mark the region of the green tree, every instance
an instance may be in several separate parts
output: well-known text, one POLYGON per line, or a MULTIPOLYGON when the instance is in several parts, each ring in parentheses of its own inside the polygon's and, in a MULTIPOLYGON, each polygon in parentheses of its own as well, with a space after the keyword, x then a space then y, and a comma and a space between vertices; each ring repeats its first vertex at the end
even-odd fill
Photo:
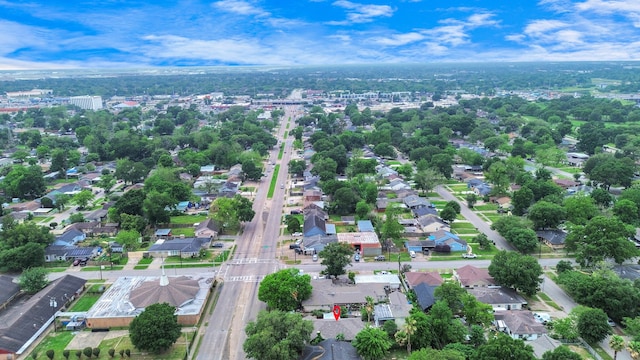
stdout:
POLYGON ((625 199, 621 199, 615 203, 612 210, 614 215, 624 223, 633 225, 638 223, 639 217, 638 207, 633 201, 625 199))
POLYGON ((542 360, 581 360, 582 358, 580 355, 572 351, 569 347, 565 346, 560 346, 552 350, 546 351, 543 355, 542 360))
POLYGON ((253 202, 250 200, 240 195, 235 195, 233 198, 233 204, 236 210, 237 220, 240 222, 247 222, 252 220, 255 216, 255 212, 252 207, 253 207, 253 202))
POLYGON ((263 176, 262 170, 251 160, 246 160, 242 162, 242 171, 244 174, 245 178, 250 180, 257 181, 263 176))
POLYGON ((357 334, 353 342, 353 345, 361 356, 366 360, 378 360, 385 357, 392 344, 386 332, 379 328, 367 326, 357 334))
POLYGON ((337 277, 346 273, 345 269, 347 265, 351 265, 351 257, 353 254, 353 249, 348 243, 335 242, 327 245, 319 254, 319 256, 322 260, 321 264, 326 267, 322 272, 322 274, 337 277))
POLYGON ((287 230, 291 233, 299 232, 301 230, 301 226, 300 222, 297 217, 291 216, 287 216, 285 219, 287 227, 287 230))
POLYGON ((140 246, 140 242, 141 234, 134 230, 122 230, 118 232, 115 241, 124 246, 129 250, 133 251, 137 250, 140 246))
POLYGON ((356 207, 355 212, 359 219, 367 219, 368 216, 371 211, 371 207, 369 205, 365 200, 360 200, 356 205, 356 207))
POLYGON ((425 193, 432 191, 436 187, 441 184, 446 180, 444 176, 436 169, 432 168, 427 168, 423 170, 419 170, 416 174, 415 173, 413 178, 416 184, 416 187, 421 190, 425 193))
MULTIPOLYGON (((600 188, 595 188, 590 195, 590 197, 594 199, 595 203, 602 208, 606 208, 609 207, 613 199, 611 195, 607 190, 600 188)), ((624 192, 621 197, 621 198, 625 198, 623 197, 624 192)))
POLYGON ((473 244, 474 243, 478 243, 480 249, 484 250, 485 249, 489 249, 491 246, 491 242, 485 233, 481 233, 477 235, 472 239, 473 244))
POLYGON ((312 292, 310 275, 300 274, 299 269, 291 268, 282 270, 264 277, 260 284, 258 295, 258 299, 266 303, 271 310, 292 311, 299 309, 302 302, 310 297, 312 292))
POLYGON ((424 348, 412 353, 408 358, 408 360, 465 360, 466 358, 465 354, 457 350, 453 349, 447 349, 439 350, 428 348, 424 348))
POLYGON ((499 333, 488 340, 486 344, 480 346, 475 353, 471 356, 471 360, 491 360, 500 359, 535 360, 533 348, 529 345, 525 344, 523 340, 517 339, 513 339, 509 336, 503 333, 499 333))
POLYGON ((489 326, 494 320, 493 309, 491 305, 480 302, 472 295, 466 292, 461 298, 462 306, 462 313, 467 323, 470 327, 473 325, 489 326))
POLYGON ((445 282, 435 289, 434 293, 435 299, 443 300, 447 303, 453 314, 460 314, 462 310, 463 303, 461 299, 467 294, 466 290, 465 290, 456 283, 452 282, 445 282))
POLYGON ((90 347, 85 347, 82 351, 82 352, 87 358, 91 358, 92 356, 92 348, 90 347))
POLYGON ((291 174, 299 176, 302 176, 307 167, 306 162, 305 160, 290 160, 288 170, 290 174, 291 174))
POLYGON ((621 336, 617 335, 612 335, 610 339, 609 340, 609 345, 614 352, 614 356, 613 359, 616 360, 618 352, 619 352, 625 349, 626 345, 625 339, 621 336))
POLYGON ((533 230, 526 228, 514 228, 506 232, 504 236, 506 240, 510 242, 520 252, 525 254, 530 253, 537 249, 539 245, 538 239, 536 234, 533 230))
POLYGON ((13 197, 29 199, 34 199, 40 197, 46 193, 46 186, 43 175, 42 170, 39 166, 31 166, 27 167, 20 165, 14 165, 2 181, 2 187, 5 191, 5 195, 9 197, 13 197))
POLYGON ((73 201, 82 209, 83 209, 87 206, 90 201, 94 199, 94 194, 89 190, 82 190, 74 195, 73 197, 73 201))
POLYGON ((263 360, 294 360, 299 358, 305 346, 310 340, 310 335, 313 330, 313 326, 312 322, 308 320, 304 320, 300 314, 275 310, 270 312, 262 311, 259 313, 255 322, 249 322, 245 330, 247 338, 242 346, 248 358, 263 360))
POLYGON ((506 165, 501 161, 497 161, 490 165, 488 170, 485 176, 486 180, 493 185, 492 193, 498 195, 506 194, 510 183, 509 175, 508 174, 506 165))
POLYGON ((105 194, 108 194, 113 186, 116 184, 116 180, 113 175, 109 174, 104 174, 100 176, 100 179, 97 185, 100 188, 104 190, 105 194))
POLYGON ((464 337, 467 332, 462 323, 453 317, 453 314, 446 301, 438 300, 431 308, 427 317, 429 326, 432 333, 431 342, 430 346, 436 349, 443 349, 447 344, 460 342, 464 341, 464 337))
POLYGON ((595 344, 605 339, 611 332, 611 328, 608 323, 608 318, 605 312, 601 309, 587 308, 579 313, 577 320, 577 328, 578 332, 583 339, 590 344, 595 344))
POLYGON ((537 292, 542 281, 541 277, 543 273, 542 269, 534 257, 523 255, 513 252, 508 252, 503 250, 494 256, 488 269, 490 274, 498 284, 520 291, 529 296, 533 295, 537 292))
POLYGON ((451 155, 442 153, 443 154, 437 154, 433 156, 430 162, 431 167, 434 168, 443 175, 446 179, 450 179, 453 172, 453 159, 451 155))
POLYGON ((474 193, 470 193, 466 195, 467 206, 472 209, 478 200, 478 198, 476 194, 474 193))
POLYGON ((564 203, 564 207, 566 211, 566 219, 573 224, 580 225, 585 225, 589 220, 598 215, 600 212, 593 198, 589 196, 580 193, 569 197, 565 198, 564 203))
POLYGON ((552 322, 552 331, 554 335, 561 339, 569 340, 570 341, 578 339, 579 335, 577 329, 575 316, 568 316, 568 317, 557 319, 552 322))
POLYGON ((168 223, 170 219, 169 211, 166 209, 176 204, 167 193, 160 193, 154 190, 146 194, 146 196, 142 204, 145 216, 150 224, 153 225, 160 223, 168 223))
POLYGON ((566 210, 560 205, 545 201, 539 201, 529 208, 528 218, 534 223, 534 228, 539 229, 557 228, 557 227, 562 221, 566 219, 566 210))
POLYGON ((456 212, 454 208, 445 206, 440 212, 439 215, 442 219, 451 223, 455 220, 458 214, 456 212))
POLYGON ((333 200, 332 204, 333 212, 338 215, 346 215, 354 213, 357 203, 359 199, 356 193, 352 189, 345 187, 336 190, 333 200))
POLYGON ((181 335, 181 326, 177 323, 176 308, 166 303, 149 305, 144 311, 134 318, 129 327, 130 338, 133 345, 137 348, 143 351, 149 351, 155 353, 159 353, 167 350, 176 342, 181 335))
POLYGON ((487 340, 486 340, 484 327, 483 327, 479 325, 472 325, 470 329, 469 336, 469 342, 475 347, 481 346, 481 345, 485 344, 487 340))
POLYGON ((630 259, 637 256, 638 251, 633 243, 628 240, 631 237, 634 230, 626 227, 619 219, 600 216, 592 218, 585 226, 575 226, 567 236, 566 241, 566 248, 571 251, 575 251, 576 255, 576 261, 583 266, 593 266, 593 264, 606 259, 613 259, 617 264, 621 264, 626 260, 630 259))
POLYGON ((391 205, 385 212, 385 219, 382 225, 381 234, 381 238, 385 241, 392 241, 400 239, 404 231, 404 227, 399 223, 399 218, 402 210, 399 206, 391 205))
POLYGON ((127 183, 136 183, 144 180, 148 173, 148 169, 143 163, 139 162, 135 162, 128 159, 121 159, 116 162, 116 170, 115 174, 116 178, 121 179, 127 183))
POLYGON ((34 294, 44 288, 48 283, 48 272, 45 268, 41 267, 35 267, 33 268, 25 269, 21 275, 19 279, 19 283, 21 290, 29 294, 34 294))

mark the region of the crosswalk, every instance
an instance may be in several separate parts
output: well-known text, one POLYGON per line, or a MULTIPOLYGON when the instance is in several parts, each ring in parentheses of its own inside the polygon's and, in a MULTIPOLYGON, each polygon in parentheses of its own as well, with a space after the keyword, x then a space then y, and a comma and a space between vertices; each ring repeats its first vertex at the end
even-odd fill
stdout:
POLYGON ((257 275, 246 275, 244 276, 228 276, 224 278, 224 282, 244 282, 248 283, 255 282, 260 282, 263 278, 263 276, 257 275))
MULTIPOLYGON (((273 259, 249 258, 241 258, 239 259, 235 259, 228 261, 226 266, 218 272, 220 278, 225 282, 239 282, 252 283, 259 282, 264 279, 265 275, 229 275, 235 271, 229 271, 239 265, 268 264, 273 264, 273 270, 270 272, 275 272, 280 268, 280 264, 273 259)), ((249 269, 248 272, 252 272, 249 269)))
POLYGON ((239 259, 234 259, 229 261, 228 264, 233 265, 253 264, 257 264, 259 263, 261 264, 277 262, 273 259, 249 258, 241 258, 239 259))

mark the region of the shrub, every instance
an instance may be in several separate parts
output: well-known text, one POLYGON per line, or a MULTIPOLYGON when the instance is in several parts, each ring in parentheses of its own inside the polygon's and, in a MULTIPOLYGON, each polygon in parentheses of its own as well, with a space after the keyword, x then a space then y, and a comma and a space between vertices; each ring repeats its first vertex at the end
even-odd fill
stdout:
POLYGON ((115 349, 112 348, 108 350, 108 353, 111 358, 113 358, 115 355, 115 349))
POLYGON ((50 349, 48 350, 47 350, 45 354, 46 354, 47 357, 51 360, 53 360, 55 356, 55 354, 54 350, 50 349))
POLYGON ((120 349, 122 350, 119 350, 119 354, 122 359, 124 357, 124 353, 125 353, 124 349, 120 349))
POLYGON ((129 359, 131 357, 131 353, 130 349, 125 349, 125 353, 129 359))
POLYGON ((92 350, 93 356, 96 356, 94 357, 98 358, 100 354, 100 348, 93 348, 92 350))
POLYGON ((75 353, 76 357, 79 359, 81 358, 82 354, 82 350, 77 350, 75 353))
POLYGON ((92 356, 92 348, 90 347, 85 347, 82 351, 82 352, 87 358, 91 358, 92 356))
POLYGON ((68 359, 70 355, 70 350, 63 350, 63 354, 62 352, 64 358, 68 360, 68 359))

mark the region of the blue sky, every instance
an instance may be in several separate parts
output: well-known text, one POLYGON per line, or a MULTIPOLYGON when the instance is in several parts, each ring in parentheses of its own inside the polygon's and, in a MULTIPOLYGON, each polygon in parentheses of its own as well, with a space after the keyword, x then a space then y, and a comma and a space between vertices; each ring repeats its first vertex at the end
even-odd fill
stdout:
POLYGON ((0 0, 0 70, 32 69, 234 65, 295 65, 447 62, 640 60, 640 0, 394 0, 226 0, 210 1, 188 0, 167 1, 127 0, 24 0, 0 0))

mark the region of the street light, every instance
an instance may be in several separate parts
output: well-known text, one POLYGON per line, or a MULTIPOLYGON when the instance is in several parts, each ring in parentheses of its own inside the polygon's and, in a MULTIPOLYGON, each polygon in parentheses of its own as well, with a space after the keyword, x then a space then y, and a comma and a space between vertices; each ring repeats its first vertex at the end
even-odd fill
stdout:
POLYGON ((50 302, 49 304, 50 306, 53 310, 53 322, 54 332, 57 332, 57 330, 55 322, 55 317, 57 306, 57 302, 55 297, 50 297, 50 302))

